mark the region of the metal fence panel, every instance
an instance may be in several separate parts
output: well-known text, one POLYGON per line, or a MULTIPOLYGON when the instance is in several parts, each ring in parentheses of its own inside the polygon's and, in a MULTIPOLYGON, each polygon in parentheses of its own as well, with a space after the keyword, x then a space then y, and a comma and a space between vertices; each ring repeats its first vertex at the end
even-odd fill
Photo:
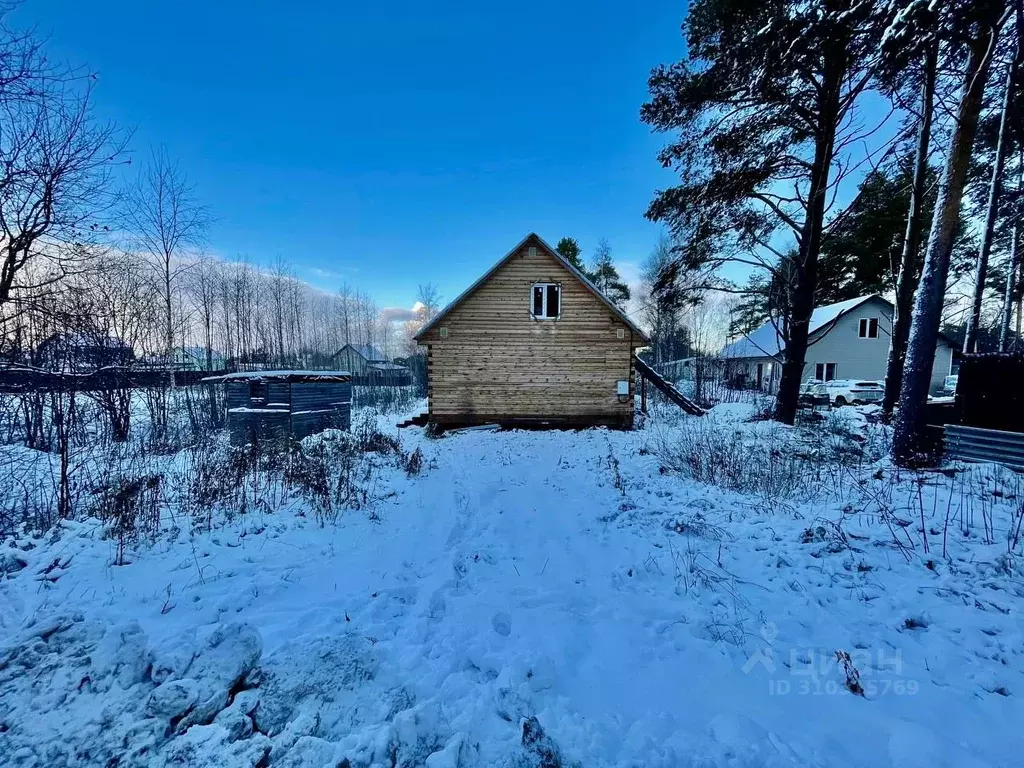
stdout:
POLYGON ((1016 470, 1024 471, 1024 433, 1012 432, 949 424, 944 429, 946 458, 952 459, 998 463, 1016 470))

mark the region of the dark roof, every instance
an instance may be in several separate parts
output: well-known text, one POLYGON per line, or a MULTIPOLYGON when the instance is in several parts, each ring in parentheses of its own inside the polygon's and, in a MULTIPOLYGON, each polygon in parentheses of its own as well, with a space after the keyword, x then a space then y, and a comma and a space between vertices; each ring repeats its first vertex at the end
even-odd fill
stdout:
POLYGON ((473 293, 516 254, 527 242, 534 241, 559 262, 596 296, 624 323, 643 340, 649 342, 649 336, 630 320, 628 316, 599 290, 585 275, 535 233, 530 233, 477 280, 451 302, 437 315, 420 329, 413 339, 418 340, 429 330, 473 293))
POLYGON ((251 381, 319 382, 351 382, 351 374, 346 371, 314 371, 292 370, 273 370, 265 371, 238 372, 220 376, 208 377, 201 380, 205 382, 251 381))
POLYGON ((70 333, 58 333, 48 337, 39 343, 38 347, 57 345, 63 345, 70 348, 85 349, 103 349, 107 350, 126 349, 131 349, 131 345, 116 337, 86 334, 70 333))
POLYGON ((388 362, 386 356, 377 348, 369 344, 361 345, 346 344, 337 352, 335 356, 340 355, 345 349, 350 348, 363 358, 369 362, 388 362))

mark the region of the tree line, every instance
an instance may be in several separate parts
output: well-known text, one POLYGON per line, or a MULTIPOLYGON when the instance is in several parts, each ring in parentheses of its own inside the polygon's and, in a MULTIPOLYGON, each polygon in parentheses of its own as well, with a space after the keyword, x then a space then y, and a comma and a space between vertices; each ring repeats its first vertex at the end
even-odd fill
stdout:
POLYGON ((370 296, 348 285, 336 293, 318 290, 299 279, 286 257, 260 268, 243 258, 227 261, 207 254, 206 235, 214 218, 177 162, 162 148, 153 149, 134 173, 127 132, 94 116, 92 106, 95 75, 87 70, 58 64, 46 55, 44 42, 33 33, 12 28, 0 12, 0 227, 0 360, 19 365, 73 366, 75 351, 111 349, 110 361, 127 362, 120 350, 129 349, 145 362, 171 367, 189 366, 210 369, 266 365, 330 367, 333 355, 346 343, 377 345, 399 355, 408 351, 402 327, 383 317, 370 296))
POLYGON ((654 287, 671 302, 697 300, 710 285, 742 295, 733 331, 742 332, 771 319, 783 336, 784 352, 775 419, 793 424, 808 345, 810 317, 815 306, 871 292, 893 295, 895 308, 886 375, 885 414, 895 417, 894 457, 905 463, 914 459, 936 346, 944 322, 966 352, 1011 350, 1020 340, 1021 293, 1019 220, 1024 174, 1024 123, 1021 118, 1024 15, 1021 0, 825 0, 821 2, 698 0, 691 4, 684 28, 688 54, 684 60, 656 68, 649 79, 650 99, 641 110, 642 120, 674 138, 660 151, 659 162, 678 176, 678 184, 658 192, 646 215, 668 227, 673 250, 654 287), (741 265, 751 273, 748 284, 737 286, 721 278, 724 265, 741 265))

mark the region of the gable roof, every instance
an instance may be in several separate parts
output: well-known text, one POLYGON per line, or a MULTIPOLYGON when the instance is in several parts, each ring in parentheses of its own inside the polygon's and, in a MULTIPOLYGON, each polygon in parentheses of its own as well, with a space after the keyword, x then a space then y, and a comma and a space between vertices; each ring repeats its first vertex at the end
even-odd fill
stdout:
POLYGON ((369 344, 361 345, 345 344, 334 356, 340 355, 346 348, 350 348, 366 360, 370 362, 387 362, 387 359, 381 351, 375 347, 369 344))
MULTIPOLYGON (((784 341, 781 337, 779 330, 773 322, 769 321, 757 329, 723 348, 720 356, 728 359, 745 358, 772 357, 779 355, 785 347, 784 341)), ((828 305, 814 309, 809 324, 809 336, 826 333, 844 315, 872 300, 878 300, 884 303, 891 309, 892 304, 876 293, 828 305)))
POLYGON ((581 283, 610 309, 613 314, 643 340, 649 342, 649 336, 643 331, 618 307, 609 299, 579 270, 535 233, 530 233, 477 280, 451 302, 437 315, 420 329, 413 338, 417 341, 441 320, 485 283, 502 267, 528 243, 532 242, 539 246, 571 273, 581 283))

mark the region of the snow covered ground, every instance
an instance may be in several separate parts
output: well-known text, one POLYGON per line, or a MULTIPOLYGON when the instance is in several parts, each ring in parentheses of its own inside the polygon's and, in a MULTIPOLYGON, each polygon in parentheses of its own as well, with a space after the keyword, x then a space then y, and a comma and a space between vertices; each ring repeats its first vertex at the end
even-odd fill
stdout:
POLYGON ((674 466, 664 452, 702 433, 711 453, 742 445, 744 451, 722 459, 759 471, 780 456, 834 449, 836 441, 864 446, 885 435, 848 408, 849 430, 809 446, 776 424, 746 421, 749 406, 716 408, 706 420, 654 415, 640 432, 469 432, 429 441, 420 429, 394 431, 394 416, 380 422, 426 459, 422 473, 410 477, 397 466, 376 476, 375 503, 323 525, 294 504, 275 512, 252 512, 201 531, 168 521, 156 542, 139 544, 119 567, 117 545, 96 521, 68 523, 44 538, 21 537, 0 544, 0 765, 9 766, 570 766, 1018 766, 1024 753, 1024 582, 1021 553, 1008 551, 1021 502, 1017 480, 988 466, 958 476, 898 474, 873 457, 790 488, 734 467, 731 486, 696 482, 681 450, 674 466))

